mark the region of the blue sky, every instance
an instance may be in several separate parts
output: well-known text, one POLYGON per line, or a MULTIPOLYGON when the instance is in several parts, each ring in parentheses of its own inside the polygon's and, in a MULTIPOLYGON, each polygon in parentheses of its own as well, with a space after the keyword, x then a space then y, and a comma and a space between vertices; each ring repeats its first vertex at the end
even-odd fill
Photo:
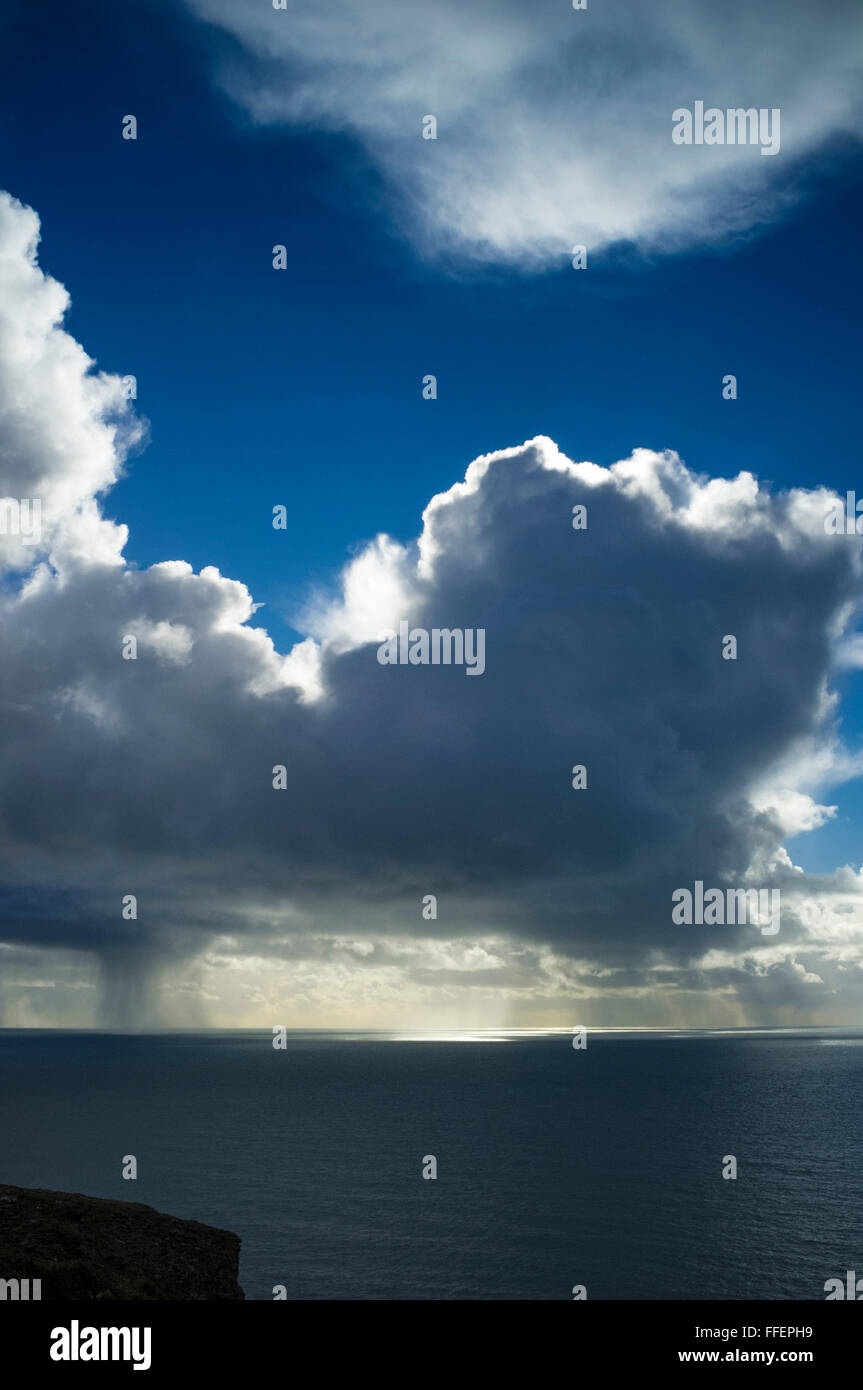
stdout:
MULTIPOLYGON (((48 0, 37 9, 13 4, 0 35, 0 185, 40 214, 40 262, 73 296, 66 327, 107 372, 134 375, 151 439, 104 502, 105 514, 131 528, 125 558, 136 567, 176 558, 242 580, 263 607, 254 619, 284 652, 298 636, 294 622, 311 589, 332 587, 343 564, 380 531, 406 543, 417 534, 426 502, 461 478, 471 458, 548 434, 569 458, 609 465, 639 447, 676 450, 694 472, 730 478, 746 468, 773 485, 863 490, 859 450, 861 156, 844 135, 776 176, 796 198, 784 213, 712 244, 675 251, 621 244, 591 254, 588 271, 575 272, 566 257, 540 267, 433 256, 406 233, 389 184, 359 138, 309 122, 257 124, 215 76, 237 59, 236 41, 175 3, 48 0), (738 377, 739 400, 721 400, 720 379, 729 371, 738 377), (121 119, 129 111, 138 118, 138 141, 120 139, 121 119), (270 513, 278 502, 288 506, 287 531, 273 531, 270 513), (424 374, 437 375, 439 399, 422 400, 424 374), (288 270, 272 269, 272 246, 287 245, 288 270)), ((815 872, 862 860, 863 790, 851 781, 837 790, 838 819, 790 844, 795 861, 815 872)), ((863 744, 863 692, 859 673, 845 677, 844 729, 852 748, 863 744)))
POLYGON ((847 168, 781 224, 705 253, 644 257, 630 249, 598 257, 585 275, 568 267, 545 273, 429 265, 398 232, 375 171, 349 137, 283 129, 259 130, 211 84, 210 67, 221 40, 169 5, 48 2, 19 23, 4 50, 0 117, 5 187, 41 212, 43 265, 72 292, 69 328, 105 370, 137 375, 140 411, 150 420, 152 441, 108 501, 108 511, 132 528, 128 556, 141 565, 179 556, 246 579, 275 633, 310 581, 327 582, 355 545, 381 530, 408 540, 430 495, 451 485, 472 457, 546 432, 571 456, 608 464, 639 446, 676 449, 696 470, 729 477, 745 466, 779 486, 825 482, 841 491, 859 484, 859 365, 855 305, 863 278, 859 249, 863 194, 847 168), (289 505, 288 532, 272 533, 268 518, 276 501, 289 505), (739 400, 723 402, 719 384, 726 371, 738 375, 739 400), (139 116, 138 142, 117 138, 126 111, 139 116), (438 401, 423 402, 419 386, 426 371, 438 376, 438 401), (287 245, 289 270, 273 271, 271 246, 287 245), (30 44, 39 48, 38 68, 26 64, 30 44))

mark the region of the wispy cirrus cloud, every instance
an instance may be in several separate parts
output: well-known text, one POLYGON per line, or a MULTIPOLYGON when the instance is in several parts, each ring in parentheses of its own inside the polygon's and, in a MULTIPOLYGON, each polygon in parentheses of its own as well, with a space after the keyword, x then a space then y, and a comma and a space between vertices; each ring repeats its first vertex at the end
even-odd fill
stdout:
POLYGON ((395 213, 425 254, 507 263, 530 269, 564 264, 573 243, 600 249, 623 238, 653 249, 674 250, 744 232, 787 211, 800 194, 799 174, 809 155, 829 154, 863 131, 863 12, 855 0, 772 0, 677 4, 665 0, 594 3, 577 12, 563 0, 441 0, 430 6, 419 0, 333 0, 311 7, 290 2, 284 11, 254 0, 185 0, 193 14, 237 40, 217 61, 218 80, 236 102, 258 123, 345 132, 358 139, 391 188, 395 213), (672 112, 699 99, 708 107, 781 109, 781 151, 764 160, 757 145, 678 146, 671 140, 672 112), (421 139, 421 120, 430 113, 438 120, 438 140, 421 139))

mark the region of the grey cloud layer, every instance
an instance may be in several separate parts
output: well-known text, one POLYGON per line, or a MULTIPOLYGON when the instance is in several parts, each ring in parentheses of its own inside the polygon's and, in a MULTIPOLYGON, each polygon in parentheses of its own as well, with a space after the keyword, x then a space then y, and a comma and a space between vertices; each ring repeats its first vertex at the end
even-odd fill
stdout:
POLYGON ((529 265, 565 265, 564 255, 575 242, 597 248, 625 238, 658 248, 677 248, 747 230, 780 213, 797 197, 800 161, 861 132, 863 12, 855 0, 760 0, 757 6, 746 0, 602 4, 577 12, 561 0, 439 0, 432 6, 417 0, 341 0, 277 11, 257 0, 186 0, 193 13, 236 39, 241 47, 219 59, 218 77, 235 101, 257 121, 344 131, 358 138, 394 190, 400 217, 424 251, 529 265), (781 109, 781 151, 765 160, 756 146, 677 147, 671 140, 671 113, 700 99, 706 106, 781 109), (419 138, 424 115, 435 114, 440 130, 435 142, 419 138))

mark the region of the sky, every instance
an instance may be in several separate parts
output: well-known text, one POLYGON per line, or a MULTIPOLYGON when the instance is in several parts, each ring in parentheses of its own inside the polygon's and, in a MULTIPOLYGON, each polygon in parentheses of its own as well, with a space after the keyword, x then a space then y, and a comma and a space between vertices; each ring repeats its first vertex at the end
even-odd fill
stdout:
POLYGON ((295 1026, 299 1027, 724 1026, 861 1022, 862 714, 859 538, 824 530, 830 498, 862 487, 858 448, 862 13, 854 3, 700 3, 441 3, 172 0, 13 4, 0 26, 0 497, 41 499, 42 542, 0 533, 0 882, 0 1022, 10 1026, 295 1026), (700 879, 708 886, 781 890, 782 929, 673 923, 671 893, 700 879), (380 665, 377 645, 399 623, 485 631, 485 671, 380 665), (696 103, 781 111, 781 147, 674 144, 671 113, 696 103), (724 635, 737 635, 737 661, 722 659, 724 635), (586 530, 571 527, 574 505, 588 506, 586 530), (587 766, 587 788, 572 789, 573 765, 587 766))

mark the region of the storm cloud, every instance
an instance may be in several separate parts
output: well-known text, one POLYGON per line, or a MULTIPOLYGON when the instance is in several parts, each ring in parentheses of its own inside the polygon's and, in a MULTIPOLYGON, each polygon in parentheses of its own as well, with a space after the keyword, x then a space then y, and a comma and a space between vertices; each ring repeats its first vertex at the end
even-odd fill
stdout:
POLYGON ((116 377, 100 373, 62 326, 68 295, 37 266, 37 216, 5 194, 0 199, 0 449, 7 495, 44 498, 45 525, 39 545, 6 536, 0 616, 0 850, 4 998, 44 997, 46 980, 34 957, 53 962, 49 985, 79 1001, 88 993, 75 961, 98 960, 106 1019, 148 1017, 154 993, 165 1017, 269 1018, 280 998, 293 998, 304 1022, 350 1001, 351 1017, 374 1019, 406 999, 454 1015, 469 990, 475 1017, 560 1018, 575 1002, 621 1021, 772 1021, 789 1008, 829 1011, 859 993, 859 875, 851 867, 812 881, 790 862, 783 841, 831 816, 822 792, 860 769, 841 741, 832 672, 849 661, 861 583, 860 539, 827 532, 828 490, 772 492, 731 459, 726 479, 701 476, 671 451, 640 448, 609 467, 566 459, 546 436, 473 460, 463 479, 429 502, 413 542, 380 536, 350 561, 331 596, 309 596, 305 640, 285 655, 250 621, 254 600, 242 582, 172 559, 139 571, 122 559, 127 530, 103 518, 99 504, 144 436, 116 377), (783 894, 782 934, 770 939, 753 927, 683 928, 671 922, 671 892, 698 879, 711 886, 779 886, 783 894), (486 671, 470 680, 461 666, 381 665, 376 656, 383 633, 405 619, 412 628, 485 629, 486 671), (573 766, 586 767, 587 788, 572 789, 573 766), (136 895, 137 917, 122 917, 124 896, 136 895), (437 918, 422 917, 425 896, 437 897, 437 918), (722 656, 733 635, 737 659, 722 656), (123 659, 133 636, 138 659, 123 659))

